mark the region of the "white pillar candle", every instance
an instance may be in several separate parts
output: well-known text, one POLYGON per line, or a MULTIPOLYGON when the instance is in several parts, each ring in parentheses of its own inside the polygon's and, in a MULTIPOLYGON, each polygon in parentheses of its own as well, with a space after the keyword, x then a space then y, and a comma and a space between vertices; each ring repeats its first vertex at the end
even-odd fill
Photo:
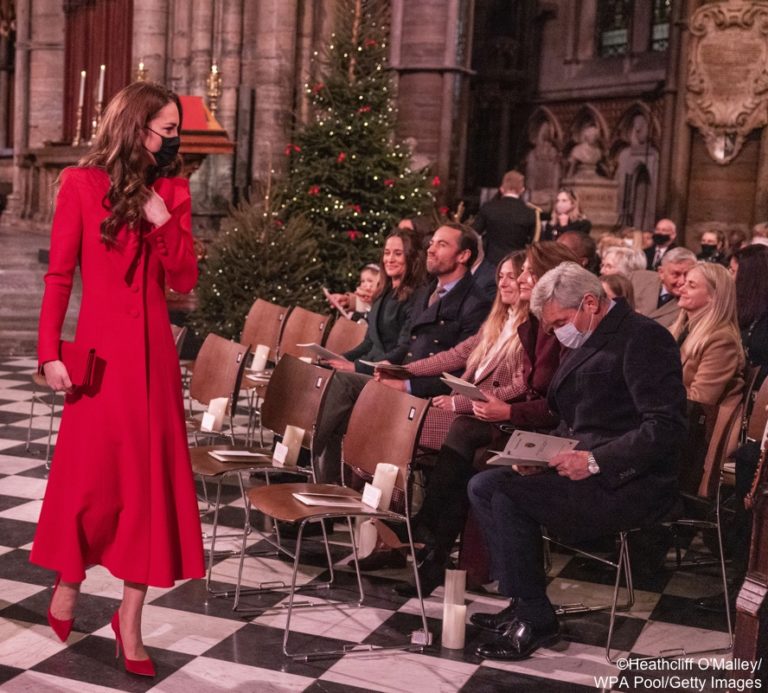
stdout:
POLYGON ((376 547, 378 539, 378 534, 376 525, 373 520, 362 520, 358 519, 357 530, 357 548, 358 558, 364 558, 372 554, 376 547))
POLYGON ((376 469, 372 483, 374 487, 381 489, 382 494, 378 509, 383 510, 388 510, 390 505, 392 495, 398 472, 398 467, 394 465, 385 463, 378 463, 376 469))
POLYGON ((285 429, 282 443, 287 447, 287 454, 284 462, 284 466, 296 466, 305 435, 304 429, 291 425, 287 425, 285 429))
POLYGON ((86 79, 86 71, 81 69, 80 76, 79 94, 78 101, 78 108, 82 108, 84 104, 85 83, 86 79))
POLYGON ((104 92, 104 88, 105 72, 106 67, 103 63, 100 67, 99 77, 98 88, 97 102, 103 103, 104 92))
POLYGON ((467 609, 466 605, 450 604, 445 603, 443 611, 442 646, 449 649, 463 649, 465 644, 465 626, 467 609))
POLYGON ((210 400, 207 412, 203 416, 203 420, 201 426, 201 430, 206 431, 219 431, 223 428, 223 423, 229 401, 226 396, 221 398, 214 398, 210 400))
POLYGON ((251 369, 255 371, 265 371, 270 350, 268 346, 259 344, 254 351, 254 357, 252 362, 251 369))
POLYGON ((463 605, 465 601, 466 577, 466 570, 452 570, 448 569, 445 572, 444 604, 463 605))
POLYGON ((144 71, 145 67, 143 66, 145 65, 143 61, 140 61, 138 66, 138 70, 140 71, 144 71))

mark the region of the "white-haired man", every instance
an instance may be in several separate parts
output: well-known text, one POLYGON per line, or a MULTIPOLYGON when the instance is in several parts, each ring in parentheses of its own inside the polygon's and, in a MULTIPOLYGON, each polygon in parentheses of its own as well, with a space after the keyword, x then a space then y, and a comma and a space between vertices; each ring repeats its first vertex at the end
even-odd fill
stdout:
POLYGON ((686 248, 677 247, 667 252, 662 259, 657 271, 643 270, 633 272, 630 277, 632 285, 636 311, 654 320, 665 327, 672 326, 679 313, 678 299, 685 280, 685 275, 696 263, 696 255, 686 248))
POLYGON ((492 577, 499 580, 499 592, 510 599, 510 605, 498 614, 473 614, 472 623, 497 634, 497 639, 479 646, 476 653, 489 659, 518 660, 559 639, 558 619, 546 593, 541 527, 567 541, 590 540, 622 530, 653 525, 675 505, 678 495, 676 462, 686 437, 686 401, 678 347, 668 330, 631 310, 624 300, 609 301, 597 277, 573 263, 564 263, 544 274, 533 290, 530 308, 571 352, 561 362, 548 392, 549 407, 562 419, 554 434, 580 441, 575 451, 555 455, 547 468, 499 468, 477 474, 469 484, 469 499, 490 551, 492 577))

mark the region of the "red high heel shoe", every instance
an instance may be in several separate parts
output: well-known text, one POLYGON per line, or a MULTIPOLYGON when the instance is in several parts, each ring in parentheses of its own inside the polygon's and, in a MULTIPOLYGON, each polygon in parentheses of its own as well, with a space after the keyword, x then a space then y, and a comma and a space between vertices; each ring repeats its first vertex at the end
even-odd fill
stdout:
MULTIPOLYGON (((125 668, 127 672, 143 676, 154 677, 156 673, 154 665, 150 657, 140 660, 128 660, 123 647, 124 661, 125 668)), ((116 638, 116 658, 119 658, 122 645, 119 620, 119 612, 115 611, 111 621, 111 626, 116 638)))
MULTIPOLYGON (((47 614, 47 619, 50 626, 59 639, 63 642, 66 642, 71 632, 75 618, 65 620, 54 617, 49 607, 47 614)), ((60 575, 57 575, 55 582, 51 599, 51 604, 60 580, 60 575)))

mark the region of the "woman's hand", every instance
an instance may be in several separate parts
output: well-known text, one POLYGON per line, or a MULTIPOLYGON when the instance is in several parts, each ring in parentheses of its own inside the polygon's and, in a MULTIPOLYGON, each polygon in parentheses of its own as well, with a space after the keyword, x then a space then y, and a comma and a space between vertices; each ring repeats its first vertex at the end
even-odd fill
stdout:
POLYGON ((327 298, 330 304, 335 307, 340 305, 342 308, 349 309, 350 307, 350 303, 349 296, 344 293, 330 293, 327 298))
POLYGON ((156 226, 160 226, 166 223, 171 217, 164 201, 154 190, 150 190, 150 196, 143 206, 143 215, 150 223, 156 226))
POLYGON ((331 359, 327 360, 323 360, 323 362, 335 370, 351 372, 355 371, 354 363, 345 359, 331 359))
POLYGON ((473 403, 473 412, 476 417, 485 421, 505 421, 510 419, 510 405, 488 393, 483 393, 488 398, 488 402, 477 401, 473 403))
POLYGON ((448 395, 442 395, 431 398, 431 403, 434 407, 445 410, 451 411, 455 411, 452 397, 448 395))
POLYGON ((65 391, 69 392, 72 388, 72 383, 68 374, 66 367, 62 361, 58 360, 53 360, 45 363, 43 367, 43 373, 46 379, 48 386, 56 392, 65 391))

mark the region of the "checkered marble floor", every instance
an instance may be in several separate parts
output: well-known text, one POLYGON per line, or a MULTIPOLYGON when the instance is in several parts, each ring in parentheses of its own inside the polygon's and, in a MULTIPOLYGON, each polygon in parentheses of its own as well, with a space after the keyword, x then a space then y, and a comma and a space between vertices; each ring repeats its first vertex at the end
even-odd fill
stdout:
MULTIPOLYGON (((443 650, 439 645, 442 587, 426 601, 430 627, 438 644, 419 654, 393 651, 349 655, 299 663, 285 658, 281 650, 285 614, 265 609, 285 602, 285 593, 274 591, 242 598, 248 613, 233 612, 231 598, 209 596, 202 580, 182 582, 169 589, 150 588, 144 613, 144 640, 159 670, 156 679, 133 678, 116 665, 109 621, 120 600, 120 584, 99 566, 91 568, 82 588, 74 630, 66 646, 58 641, 47 626, 45 617, 54 576, 28 562, 29 554, 46 482, 45 454, 49 419, 45 406, 36 405, 29 452, 25 447, 32 387, 33 359, 17 359, 0 363, 0 690, 13 692, 96 691, 155 691, 187 693, 225 691, 300 691, 334 693, 344 691, 532 691, 574 692, 600 689, 597 678, 618 674, 603 658, 609 616, 605 612, 562 618, 563 640, 520 664, 482 661, 473 652, 488 637, 469 624, 464 651, 443 650)), ((326 603, 327 608, 294 613, 290 648, 322 650, 344 644, 397 644, 419 625, 417 602, 400 597, 391 589, 394 580, 406 577, 406 571, 380 571, 364 575, 365 601, 361 607, 342 608, 333 601, 352 599, 356 593, 354 575, 346 567, 350 552, 347 536, 338 524, 332 538, 338 585, 326 591, 309 592, 308 599, 326 603)), ((618 617, 615 646, 630 655, 652 655, 667 647, 718 645, 727 640, 724 616, 694 609, 693 600, 719 592, 717 580, 711 574, 665 571, 636 583, 636 602, 631 612, 618 617)), ((611 591, 611 576, 565 554, 554 553, 549 593, 554 603, 605 602, 611 591)), ((244 585, 289 578, 292 565, 284 559, 256 554, 266 546, 256 531, 248 537, 250 555, 245 560, 244 585)), ((319 544, 310 545, 299 579, 302 584, 320 583, 329 576, 319 544)), ((236 486, 227 487, 221 521, 233 535, 243 526, 243 504, 236 486)), ((237 557, 217 553, 212 587, 230 590, 237 574, 237 557)), ((489 593, 468 593, 468 612, 501 610, 506 602, 489 593)), ((216 548, 235 547, 237 539, 225 537, 216 548)), ((204 516, 203 531, 211 531, 204 516)), ((256 527, 263 520, 251 517, 256 527)))

